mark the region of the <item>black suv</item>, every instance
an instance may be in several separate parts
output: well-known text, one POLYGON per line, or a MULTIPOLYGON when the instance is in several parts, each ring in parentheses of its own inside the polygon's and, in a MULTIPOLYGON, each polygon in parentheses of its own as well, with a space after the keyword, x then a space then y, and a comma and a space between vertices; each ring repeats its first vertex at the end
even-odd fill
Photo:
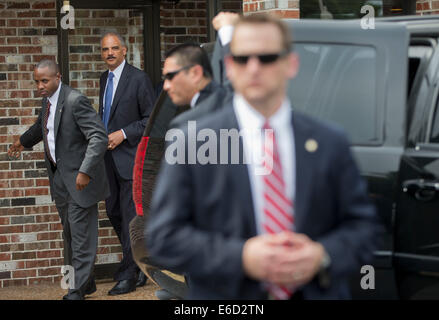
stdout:
MULTIPOLYGON (((362 274, 360 270, 351 280, 353 299, 439 299, 439 166, 439 48, 439 19, 432 17, 400 17, 375 19, 375 29, 362 29, 360 20, 329 21, 317 20, 301 20, 287 21, 293 33, 295 50, 300 56, 300 70, 298 75, 291 83, 288 93, 294 107, 319 118, 339 123, 346 130, 352 143, 352 150, 363 176, 368 182, 370 196, 375 202, 386 230, 382 248, 377 252, 372 274, 362 274), (362 279, 368 275, 369 287, 361 287, 362 279)), ((169 122, 179 110, 163 95, 156 105, 145 132, 144 139, 139 146, 134 175, 135 179, 134 194, 139 216, 147 215, 155 178, 163 152, 164 136, 169 122)), ((169 273, 163 273, 159 266, 152 265, 148 259, 143 240, 143 218, 138 217, 132 224, 132 245, 137 264, 159 285, 174 290, 176 297, 184 297, 183 278, 169 273)))

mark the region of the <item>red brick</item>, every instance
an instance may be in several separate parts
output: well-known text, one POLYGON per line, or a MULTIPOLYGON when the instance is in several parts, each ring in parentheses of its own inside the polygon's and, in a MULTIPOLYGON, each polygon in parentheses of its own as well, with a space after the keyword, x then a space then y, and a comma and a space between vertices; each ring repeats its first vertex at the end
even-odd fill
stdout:
POLYGON ((19 47, 19 53, 22 54, 29 54, 38 53, 42 53, 42 47, 38 46, 33 46, 31 47, 19 47))
POLYGON ((25 190, 25 196, 36 196, 47 195, 49 194, 49 190, 46 188, 36 188, 34 189, 29 189, 25 190))
POLYGON ((24 228, 25 232, 35 232, 48 231, 49 229, 49 225, 47 224, 32 224, 30 225, 24 225, 24 228))
POLYGON ((60 232, 49 232, 45 233, 40 233, 37 235, 37 239, 38 241, 45 240, 49 240, 62 239, 62 233, 60 232))
POLYGON ((35 268, 48 267, 49 265, 49 260, 35 260, 33 261, 25 261, 25 268, 27 269, 31 268, 35 268))
POLYGON ((64 264, 64 259, 62 258, 58 259, 50 259, 50 266, 63 266, 64 264))
POLYGON ((30 98, 30 92, 28 91, 11 91, 10 94, 10 98, 14 99, 19 98, 30 98))
POLYGON ((32 5, 32 9, 55 9, 55 1, 40 1, 42 2, 37 2, 32 5))
POLYGON ((22 233, 23 231, 23 226, 21 225, 15 225, 11 226, 0 226, 0 234, 15 233, 22 233))
POLYGON ((7 76, 9 81, 16 80, 31 80, 32 78, 31 74, 29 73, 9 73, 7 76))
POLYGON ((28 279, 29 283, 29 285, 33 285, 48 284, 53 284, 54 282, 54 281, 53 277, 47 277, 45 278, 39 277, 35 278, 30 278, 28 279))
POLYGON ((5 172, 0 172, 0 179, 7 179, 22 178, 23 176, 23 172, 19 171, 9 171, 5 172))
POLYGON ((36 271, 38 270, 20 270, 18 271, 13 271, 12 274, 12 278, 16 279, 18 278, 22 278, 35 277, 37 272, 36 271))
POLYGON ((0 225, 9 225, 10 223, 10 218, 6 217, 0 217, 0 225))
POLYGON ((30 187, 34 186, 34 180, 32 179, 28 180, 11 180, 10 182, 11 188, 19 188, 30 187))
POLYGON ((57 258, 61 257, 61 250, 47 250, 45 251, 41 251, 37 252, 37 257, 38 259, 53 258, 57 258))
POLYGON ((35 27, 56 27, 56 20, 54 19, 32 19, 32 26, 35 27))
POLYGON ((107 245, 116 244, 120 244, 119 240, 117 239, 119 238, 102 238, 100 239, 99 240, 99 245, 107 245))
MULTIPOLYGON (((8 216, 23 215, 24 213, 23 209, 22 207, 19 207, 15 208, 0 208, 0 216, 8 216)), ((0 243, 2 243, 3 242, 0 237, 0 243)))
POLYGON ((9 253, 0 253, 0 261, 7 261, 11 260, 11 254, 9 253))
POLYGON ((17 48, 15 47, 0 46, 0 54, 8 54, 17 53, 17 48))
MULTIPOLYGON (((8 190, 0 190, 0 198, 13 198, 22 197, 23 195, 23 190, 15 189, 12 189, 8 190)), ((1 222, 0 224, 2 224, 1 222)))
POLYGON ((18 280, 2 280, 2 283, 3 287, 9 287, 22 286, 27 285, 28 280, 26 279, 20 279, 18 280))
POLYGON ((31 25, 31 21, 26 19, 9 19, 8 22, 8 27, 30 27, 31 25))
POLYGON ((49 224, 50 231, 63 230, 63 227, 61 223, 51 223, 53 224, 49 224))

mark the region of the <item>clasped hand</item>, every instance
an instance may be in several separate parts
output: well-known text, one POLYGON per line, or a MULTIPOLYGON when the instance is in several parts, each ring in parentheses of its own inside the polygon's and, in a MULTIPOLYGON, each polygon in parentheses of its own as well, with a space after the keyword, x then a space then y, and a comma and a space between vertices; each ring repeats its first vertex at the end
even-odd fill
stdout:
POLYGON ((288 231, 277 234, 265 234, 248 239, 244 245, 242 256, 244 270, 250 277, 260 281, 265 281, 280 285, 299 287, 311 281, 319 269, 324 253, 324 248, 320 243, 313 241, 305 235, 288 231))

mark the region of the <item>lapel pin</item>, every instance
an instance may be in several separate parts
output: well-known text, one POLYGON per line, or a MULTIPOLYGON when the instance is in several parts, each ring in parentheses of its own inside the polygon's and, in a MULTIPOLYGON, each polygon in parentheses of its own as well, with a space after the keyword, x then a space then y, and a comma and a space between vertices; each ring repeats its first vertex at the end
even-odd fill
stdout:
POLYGON ((315 152, 318 148, 318 144, 316 140, 312 139, 308 139, 305 144, 305 149, 309 152, 315 152))

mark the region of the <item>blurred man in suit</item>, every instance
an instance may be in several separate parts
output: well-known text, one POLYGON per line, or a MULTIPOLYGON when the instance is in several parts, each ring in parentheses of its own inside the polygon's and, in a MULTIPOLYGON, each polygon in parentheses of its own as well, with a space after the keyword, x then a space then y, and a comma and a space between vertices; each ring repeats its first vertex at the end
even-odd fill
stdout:
POLYGON ((96 286, 92 273, 97 249, 98 227, 98 210, 97 203, 110 195, 104 167, 104 155, 106 151, 108 141, 104 126, 87 98, 79 92, 62 83, 58 66, 53 60, 41 60, 34 69, 34 78, 39 94, 43 96, 42 107, 37 120, 9 149, 9 156, 18 157, 23 148, 30 148, 39 142, 44 140, 45 161, 49 177, 51 194, 59 213, 63 227, 65 258, 65 263, 74 267, 74 288, 70 288, 68 294, 63 297, 68 300, 83 300, 85 294, 90 294, 96 291, 96 286))
POLYGON ((144 285, 146 281, 146 276, 139 269, 132 256, 129 232, 129 224, 136 214, 132 194, 133 168, 137 146, 141 138, 154 103, 154 94, 150 80, 146 73, 132 66, 126 62, 127 47, 122 37, 114 32, 106 32, 101 39, 101 55, 108 68, 100 77, 100 100, 99 111, 108 134, 108 150, 105 156, 107 175, 110 186, 111 196, 106 199, 106 206, 107 214, 121 243, 123 251, 123 258, 114 276, 117 283, 109 292, 110 295, 124 294, 134 291, 136 287, 144 285))
POLYGON ((351 154, 347 138, 341 129, 293 111, 286 94, 288 80, 297 74, 299 64, 297 56, 291 52, 291 41, 288 28, 278 20, 265 15, 243 17, 235 26, 230 47, 232 54, 225 59, 228 77, 236 91, 231 102, 219 110, 197 122, 196 134, 188 134, 188 128, 182 128, 186 139, 177 143, 185 152, 185 163, 173 163, 164 159, 155 189, 146 235, 151 258, 171 270, 188 273, 190 281, 188 299, 349 299, 348 277, 354 272, 359 272, 361 265, 371 261, 379 230, 375 210, 368 197, 365 183, 360 176, 351 154), (222 133, 242 130, 239 138, 226 149, 227 153, 216 143, 217 163, 223 163, 226 158, 228 164, 214 164, 188 163, 188 157, 197 158, 188 144, 205 147, 204 141, 187 141, 192 136, 205 135, 210 129, 220 138, 222 133), (245 161, 259 154, 263 150, 263 161, 245 161), (233 164, 232 156, 238 148, 240 163, 233 164), (265 132, 265 141, 260 133, 265 132))

